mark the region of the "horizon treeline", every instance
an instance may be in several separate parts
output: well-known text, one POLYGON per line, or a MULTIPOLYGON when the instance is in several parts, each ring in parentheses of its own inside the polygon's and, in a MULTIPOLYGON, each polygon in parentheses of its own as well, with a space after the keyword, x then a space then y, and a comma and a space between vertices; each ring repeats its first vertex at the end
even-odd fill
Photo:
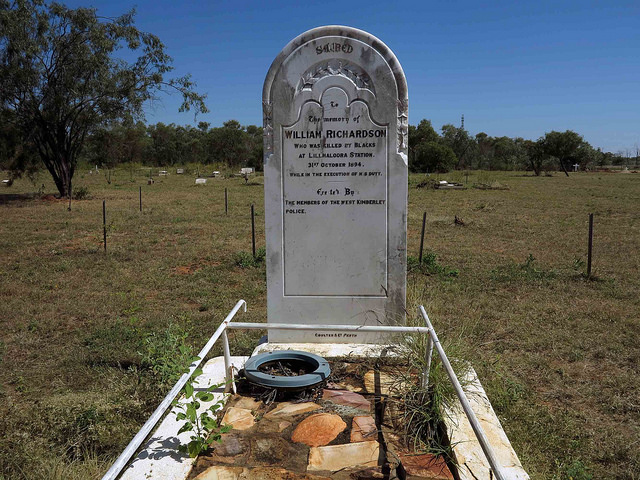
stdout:
MULTIPOLYGON (((445 172, 456 169, 501 170, 529 170, 539 175, 542 171, 573 170, 573 165, 578 164, 582 170, 610 165, 639 166, 639 155, 605 152, 594 148, 577 133, 569 130, 562 132, 549 132, 536 140, 503 136, 494 138, 483 132, 473 136, 462 127, 446 124, 437 133, 429 120, 424 119, 417 126, 409 125, 409 169, 414 172, 445 172)), ((263 152, 263 128, 255 125, 242 126, 237 120, 228 120, 220 127, 212 127, 206 122, 199 122, 198 127, 159 123, 147 125, 142 122, 116 125, 98 130, 88 136, 80 160, 110 168, 125 163, 137 163, 148 166, 167 167, 192 163, 221 164, 230 168, 251 167, 258 171, 262 170, 263 152)))

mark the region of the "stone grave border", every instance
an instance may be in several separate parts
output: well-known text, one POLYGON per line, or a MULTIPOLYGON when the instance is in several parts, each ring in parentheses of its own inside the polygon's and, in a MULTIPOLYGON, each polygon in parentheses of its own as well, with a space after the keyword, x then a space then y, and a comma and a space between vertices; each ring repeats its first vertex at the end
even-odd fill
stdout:
MULTIPOLYGON (((459 402, 448 411, 447 431, 456 431, 460 426, 463 433, 458 440, 465 450, 460 455, 470 476, 460 478, 486 478, 475 474, 480 471, 498 480, 528 480, 528 476, 522 467, 474 371, 467 375, 471 386, 466 394, 453 371, 424 308, 419 306, 427 327, 330 325, 308 325, 230 322, 242 306, 246 309, 246 302, 240 299, 198 355, 200 359, 191 365, 189 372, 185 373, 101 480, 141 480, 156 472, 162 472, 161 478, 168 480, 182 480, 187 477, 195 461, 177 451, 177 446, 189 438, 188 431, 185 438, 177 437, 178 425, 172 410, 135 459, 129 464, 131 458, 165 413, 177 395, 218 339, 222 336, 224 356, 210 360, 197 380, 198 386, 207 386, 227 382, 227 391, 215 391, 213 402, 228 398, 230 383, 235 394, 233 371, 245 363, 248 357, 231 357, 226 329, 280 329, 284 330, 327 329, 350 331, 357 329, 390 333, 403 332, 426 333, 429 337, 429 342, 436 350, 454 386, 459 402), (499 455, 490 444, 483 424, 491 434, 491 438, 499 440, 499 455), (472 403, 482 415, 482 422, 477 419, 472 403)), ((269 350, 271 343, 257 346, 253 353, 294 348, 325 356, 322 351, 329 349, 333 355, 326 359, 349 355, 372 358, 394 348, 390 345, 342 344, 277 344, 269 350)), ((428 379, 431 351, 428 347, 429 359, 423 377, 423 386, 428 379)), ((203 402, 201 409, 205 409, 212 404, 203 402)))

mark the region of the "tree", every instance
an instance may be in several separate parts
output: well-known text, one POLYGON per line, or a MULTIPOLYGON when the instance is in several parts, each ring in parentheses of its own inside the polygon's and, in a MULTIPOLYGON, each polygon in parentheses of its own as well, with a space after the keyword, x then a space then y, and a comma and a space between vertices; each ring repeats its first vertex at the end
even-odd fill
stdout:
POLYGON ((545 151, 544 140, 544 136, 535 142, 530 140, 524 140, 524 146, 530 165, 534 172, 536 176, 540 175, 544 166, 544 163, 547 157, 545 151))
POLYGON ((71 196, 72 178, 87 135, 99 128, 125 118, 144 119, 143 106, 146 101, 155 99, 160 92, 178 91, 184 99, 179 111, 206 112, 205 97, 196 93, 190 76, 170 79, 164 78, 172 71, 171 58, 165 53, 163 44, 157 36, 139 31, 134 25, 135 10, 113 19, 100 18, 95 9, 83 8, 71 9, 59 3, 46 3, 42 0, 0 0, 0 116, 8 119, 21 135, 21 145, 32 145, 51 175, 61 196, 71 196), (139 54, 132 64, 115 55, 123 47, 139 54))
POLYGON ((584 142, 582 136, 570 130, 564 132, 552 131, 545 134, 544 139, 544 149, 546 154, 555 157, 559 162, 566 175, 569 176, 566 164, 575 160, 580 148, 584 142))
POLYGON ((449 171, 455 167, 457 162, 456 155, 450 147, 436 142, 426 142, 416 146, 415 159, 411 166, 412 171, 421 172, 437 172, 444 173, 449 171))

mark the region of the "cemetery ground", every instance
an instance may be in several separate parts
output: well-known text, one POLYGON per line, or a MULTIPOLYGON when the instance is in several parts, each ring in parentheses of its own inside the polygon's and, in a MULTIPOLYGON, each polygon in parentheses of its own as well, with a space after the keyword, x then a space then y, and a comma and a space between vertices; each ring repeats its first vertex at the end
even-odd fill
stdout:
MULTIPOLYGON (((46 193, 53 193, 52 181, 43 173, 34 184, 22 179, 0 192, 0 479, 99 479, 171 387, 182 362, 199 350, 238 299, 245 298, 249 310, 238 319, 259 322, 267 319, 264 258, 252 259, 250 205, 255 204, 258 248, 264 245, 262 176, 209 178, 206 185, 194 185, 193 165, 184 175, 154 176, 155 184, 147 185, 148 170, 125 167, 111 172, 111 184, 103 173, 89 175, 85 166, 74 177, 75 188, 87 188, 90 198, 74 201, 67 212, 67 201, 32 193, 44 182, 46 193), (102 199, 107 211, 107 252, 103 250, 102 199), (225 215, 224 188, 229 192, 229 212, 225 215), (139 210, 140 185, 143 210, 139 210)), ((472 362, 520 459, 532 479, 640 479, 640 295, 640 177, 636 174, 582 173, 536 177, 520 172, 460 172, 438 178, 473 185, 509 186, 504 189, 437 190, 423 186, 426 175, 409 176, 408 255, 417 258, 423 211, 427 211, 424 266, 408 272, 408 321, 418 322, 417 306, 423 303, 446 348, 462 352, 472 362), (589 213, 595 213, 593 278, 585 278, 589 213)), ((249 354, 261 333, 231 333, 232 354, 249 354)), ((219 344, 211 355, 222 355, 219 344)))

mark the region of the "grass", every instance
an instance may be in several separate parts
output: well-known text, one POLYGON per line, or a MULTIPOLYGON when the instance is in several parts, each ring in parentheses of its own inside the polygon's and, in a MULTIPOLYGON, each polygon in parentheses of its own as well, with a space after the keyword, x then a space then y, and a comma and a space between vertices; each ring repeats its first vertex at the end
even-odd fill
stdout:
MULTIPOLYGON (((22 179, 0 192, 0 461, 0 479, 99 478, 141 426, 166 393, 176 358, 167 351, 198 351, 240 297, 248 301, 248 312, 239 314, 242 321, 264 321, 267 313, 264 258, 254 261, 251 252, 250 204, 255 204, 258 247, 264 246, 262 177, 255 175, 247 186, 242 178, 216 178, 196 187, 193 175, 168 175, 147 186, 148 170, 125 168, 113 171, 109 185, 102 174, 89 176, 87 167, 80 169, 73 184, 87 193, 67 211, 67 202, 32 194, 44 183, 44 194, 52 194, 53 183, 43 174, 34 185, 22 179), (107 205, 107 254, 102 246, 102 199, 107 205), (229 190, 229 215, 224 212, 224 188, 229 190), (138 187, 143 186, 143 211, 139 212, 138 187)), ((424 265, 409 272, 407 306, 411 318, 417 321, 417 306, 423 303, 443 342, 458 343, 470 358, 526 470, 536 479, 640 478, 640 379, 639 272, 640 262, 640 176, 632 174, 581 173, 538 178, 517 173, 471 172, 461 182, 508 185, 509 190, 436 190, 417 187, 427 176, 411 175, 409 189, 408 254, 417 258, 423 210, 427 212, 424 265), (594 269, 591 279, 585 277, 588 216, 595 212, 594 269), (464 219, 464 226, 454 224, 454 216, 464 219)), ((261 334, 231 333, 232 354, 247 354, 261 334)), ((219 345, 212 355, 222 354, 219 345)))

